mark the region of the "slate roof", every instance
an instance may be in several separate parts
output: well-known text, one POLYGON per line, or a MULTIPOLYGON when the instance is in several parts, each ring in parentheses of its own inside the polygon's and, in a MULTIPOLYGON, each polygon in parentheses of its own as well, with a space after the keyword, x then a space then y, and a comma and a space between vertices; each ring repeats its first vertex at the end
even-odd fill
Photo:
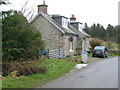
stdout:
POLYGON ((85 36, 90 37, 92 37, 88 34, 87 34, 83 29, 82 32, 85 36))
POLYGON ((31 23, 40 15, 41 15, 45 18, 52 24, 61 32, 64 34, 70 34, 82 37, 90 36, 86 33, 85 32, 81 32, 75 29, 72 25, 68 24, 68 28, 65 28, 58 23, 48 15, 41 12, 39 12, 37 16, 36 14, 36 16, 33 20, 32 19, 30 23, 31 23))
POLYGON ((72 25, 68 24, 68 27, 73 31, 79 36, 82 37, 87 37, 85 35, 73 27, 72 25))

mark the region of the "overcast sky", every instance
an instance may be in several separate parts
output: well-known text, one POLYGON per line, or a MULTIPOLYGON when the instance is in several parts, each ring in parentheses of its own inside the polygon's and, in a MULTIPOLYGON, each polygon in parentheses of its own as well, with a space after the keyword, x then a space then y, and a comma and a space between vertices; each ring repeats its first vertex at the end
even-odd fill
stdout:
MULTIPOLYGON (((84 23, 86 22, 90 27, 93 23, 99 23, 105 27, 106 28, 108 24, 115 25, 113 26, 118 25, 118 4, 119 0, 45 0, 45 1, 48 6, 48 14, 58 14, 63 15, 69 18, 70 18, 73 13, 77 19, 77 21, 84 23)), ((17 10, 21 10, 21 8, 22 8, 24 4, 27 0, 10 0, 8 1, 12 4, 10 5, 5 5, 7 6, 2 5, 2 7, 0 9, 5 10, 13 9, 17 10)), ((39 5, 43 3, 43 0, 29 0, 28 5, 27 3, 27 8, 30 8, 34 10, 34 15, 38 14, 37 13, 37 5, 39 5)))

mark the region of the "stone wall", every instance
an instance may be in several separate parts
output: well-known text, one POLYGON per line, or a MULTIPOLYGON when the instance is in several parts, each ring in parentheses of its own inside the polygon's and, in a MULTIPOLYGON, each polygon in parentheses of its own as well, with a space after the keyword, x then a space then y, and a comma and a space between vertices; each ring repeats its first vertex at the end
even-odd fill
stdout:
POLYGON ((40 30, 40 32, 42 35, 42 39, 43 39, 45 43, 45 48, 47 49, 51 49, 49 50, 54 49, 59 49, 61 47, 62 49, 62 45, 60 41, 61 39, 62 41, 62 33, 55 27, 50 23, 49 24, 49 20, 48 22, 44 17, 40 15, 40 16, 35 19, 34 23, 32 23, 33 28, 34 26, 39 32, 40 30))
POLYGON ((90 38, 87 37, 83 38, 83 43, 82 44, 83 50, 88 51, 89 51, 89 46, 90 48, 89 43, 89 39, 90 38))
POLYGON ((87 36, 85 39, 85 51, 89 51, 89 46, 90 48, 89 44, 90 46, 89 42, 89 38, 87 36))
POLYGON ((78 55, 79 53, 80 55, 80 53, 82 50, 82 41, 83 43, 82 38, 78 37, 77 40, 77 50, 76 50, 78 55))
POLYGON ((64 53, 65 57, 67 55, 74 56, 72 55, 76 54, 77 42, 78 44, 77 39, 77 37, 73 35, 64 35, 54 26, 47 20, 42 16, 41 15, 37 17, 31 25, 37 29, 42 35, 42 39, 44 40, 45 44, 45 48, 50 50, 63 48, 64 49, 64 53), (70 44, 70 40, 69 42, 68 38, 72 37, 73 37, 73 52, 70 52, 70 48, 69 50, 70 44))
POLYGON ((68 55, 73 56, 75 53, 76 55, 77 42, 76 43, 77 39, 76 41, 76 36, 70 35, 65 35, 64 38, 64 42, 63 46, 64 52, 64 56, 70 56, 68 55), (70 40, 69 42, 68 38, 72 37, 73 37, 73 52, 70 52, 70 40))

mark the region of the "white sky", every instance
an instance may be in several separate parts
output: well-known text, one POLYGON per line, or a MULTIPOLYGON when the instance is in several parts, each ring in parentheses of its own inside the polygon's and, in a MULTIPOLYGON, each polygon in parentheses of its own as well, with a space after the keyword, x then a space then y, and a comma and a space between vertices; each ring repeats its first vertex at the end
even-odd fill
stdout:
MULTIPOLYGON (((119 0, 45 0, 45 1, 48 6, 48 14, 58 14, 63 15, 69 18, 70 18, 72 14, 75 14, 75 16, 77 19, 77 21, 79 21, 83 23, 85 23, 85 22, 90 26, 94 23, 99 23, 105 27, 106 28, 108 24, 115 25, 113 26, 118 25, 118 4, 119 0)), ((4 10, 14 9, 17 10, 21 10, 22 7, 27 0, 10 0, 8 1, 12 4, 10 5, 5 5, 7 6, 2 5, 0 8, 1 11, 1 9, 4 10)), ((37 5, 39 5, 43 3, 43 0, 29 0, 27 7, 33 9, 35 12, 34 16, 35 15, 37 14, 37 5)))

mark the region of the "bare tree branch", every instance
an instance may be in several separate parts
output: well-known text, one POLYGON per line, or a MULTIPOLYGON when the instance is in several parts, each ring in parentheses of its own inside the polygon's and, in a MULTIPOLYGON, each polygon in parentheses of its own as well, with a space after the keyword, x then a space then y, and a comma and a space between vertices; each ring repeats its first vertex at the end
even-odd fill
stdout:
POLYGON ((28 19, 29 22, 33 17, 34 15, 34 11, 33 7, 27 8, 27 7, 29 0, 27 0, 21 9, 21 11, 20 11, 22 14, 23 15, 28 19))
POLYGON ((28 21, 32 21, 30 20, 32 19, 34 15, 34 10, 30 17, 28 21))

